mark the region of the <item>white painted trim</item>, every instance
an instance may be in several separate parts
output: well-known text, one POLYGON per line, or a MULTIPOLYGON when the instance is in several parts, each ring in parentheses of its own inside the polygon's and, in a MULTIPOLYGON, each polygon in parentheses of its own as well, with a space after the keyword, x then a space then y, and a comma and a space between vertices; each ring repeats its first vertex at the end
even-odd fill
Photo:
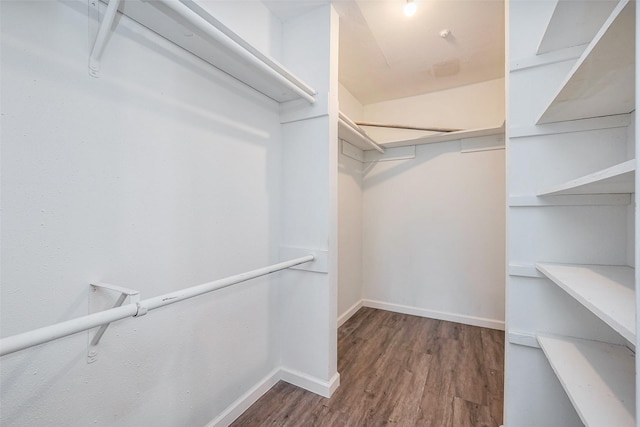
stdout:
POLYGON ((220 415, 206 425, 206 427, 226 427, 231 424, 243 413, 278 382, 281 378, 281 368, 276 368, 252 388, 227 407, 220 415))
POLYGON ((538 196, 532 195, 509 196, 509 207, 541 207, 564 206, 601 206, 624 205, 632 204, 631 195, 627 193, 621 194, 597 194, 538 196))
POLYGON ((312 255, 315 257, 313 261, 295 266, 289 268, 293 269, 321 273, 328 273, 328 251, 324 249, 315 249, 283 246, 282 246, 281 246, 279 250, 280 259, 283 260, 291 259, 308 255, 312 255))
POLYGON ((320 93, 315 95, 316 101, 314 104, 309 104, 306 100, 300 99, 284 102, 279 104, 280 114, 280 124, 286 124, 328 116, 329 104, 329 93, 322 94, 320 93))
POLYGON ((521 332, 513 331, 507 333, 508 343, 524 346, 535 348, 541 348, 538 341, 536 336, 532 334, 521 332))
POLYGON ((384 153, 380 153, 376 151, 372 150, 368 150, 364 152, 365 163, 368 163, 384 161, 392 161, 399 160, 414 159, 416 155, 416 151, 415 146, 405 146, 407 147, 386 148, 384 153))
POLYGON ((393 141, 382 143, 381 146, 385 148, 392 148, 421 145, 434 143, 454 141, 493 135, 504 135, 505 131, 504 121, 500 126, 487 128, 474 129, 443 133, 439 133, 420 137, 406 140, 393 141))
POLYGON ((345 156, 360 162, 364 162, 365 159, 363 150, 355 146, 344 139, 340 139, 342 147, 341 148, 341 154, 345 156))
POLYGON ((252 388, 227 407, 223 412, 204 427, 226 427, 231 424, 262 396, 281 380, 327 398, 333 394, 340 384, 340 377, 339 373, 335 373, 329 381, 323 381, 300 372, 281 367, 275 369, 252 388))
POLYGON ((586 50, 587 44, 567 48, 555 50, 555 51, 530 57, 514 59, 510 61, 510 71, 514 72, 536 67, 544 66, 566 61, 571 60, 577 60, 582 54, 586 50))
POLYGON ((463 154, 472 153, 483 152, 488 151, 492 151, 505 150, 505 149, 504 145, 500 146, 488 147, 483 148, 461 150, 460 152, 463 154))
POLYGON ((344 312, 343 314, 338 317, 337 323, 337 327, 341 326, 355 314, 359 309, 363 307, 363 300, 361 299, 344 312))
POLYGON ((584 119, 561 122, 528 126, 522 126, 510 127, 508 134, 510 139, 557 134, 588 131, 591 130, 616 128, 629 126, 631 122, 631 114, 621 114, 610 116, 584 119))
POLYGON ((530 264, 510 263, 508 266, 508 274, 511 276, 516 276, 538 278, 546 278, 541 272, 537 270, 535 264, 530 264))
POLYGON ((328 381, 323 381, 319 379, 297 371, 285 368, 281 368, 280 373, 280 379, 284 381, 324 397, 329 398, 338 387, 340 383, 340 377, 339 373, 335 373, 333 377, 328 381))
POLYGON ((437 311, 422 308, 390 303, 379 301, 364 299, 362 304, 366 307, 375 308, 400 313, 435 319, 448 321, 499 330, 505 330, 505 322, 501 320, 483 318, 461 314, 437 311))

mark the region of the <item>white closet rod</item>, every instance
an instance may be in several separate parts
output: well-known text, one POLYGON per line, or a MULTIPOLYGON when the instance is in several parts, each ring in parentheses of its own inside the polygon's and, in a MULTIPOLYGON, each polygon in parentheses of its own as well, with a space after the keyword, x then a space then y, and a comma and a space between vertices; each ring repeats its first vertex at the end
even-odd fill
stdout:
POLYGON ((186 20, 192 25, 234 53, 266 74, 271 76, 288 87, 310 103, 315 103, 315 91, 297 79, 279 64, 260 52, 191 0, 178 1, 174 0, 156 0, 186 20))
POLYGON ((339 111, 339 120, 343 122, 343 124, 354 130, 356 132, 373 148, 377 151, 381 153, 385 152, 383 148, 369 137, 363 130, 343 113, 339 111))
POLYGON ((315 260, 313 254, 236 275, 143 300, 134 304, 129 304, 99 312, 5 338, 0 339, 0 356, 12 353, 57 339, 87 330, 115 321, 130 317, 138 317, 144 315, 148 311, 162 307, 216 290, 228 287, 245 281, 315 260))

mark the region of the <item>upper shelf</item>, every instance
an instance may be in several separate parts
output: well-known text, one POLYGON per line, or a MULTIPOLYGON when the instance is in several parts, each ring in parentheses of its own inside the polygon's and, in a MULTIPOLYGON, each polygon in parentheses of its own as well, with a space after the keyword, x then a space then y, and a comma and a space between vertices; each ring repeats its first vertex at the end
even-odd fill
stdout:
POLYGON ((537 263, 536 268, 570 295, 611 327, 631 343, 635 344, 636 331, 635 320, 635 294, 634 290, 635 272, 634 268, 623 266, 560 264, 537 263))
POLYGON ((338 137, 348 142, 362 150, 375 150, 384 153, 384 149, 372 139, 356 124, 343 113, 339 111, 338 130, 338 137))
POLYGON ((628 113, 635 110, 635 1, 621 0, 581 56, 547 107, 538 119, 538 124, 628 113))
POLYGON ((614 194, 635 193, 635 178, 636 160, 630 160, 622 163, 567 182, 543 189, 536 194, 539 196, 575 194, 614 194))
POLYGON ((612 11, 616 4, 614 1, 593 1, 557 0, 553 13, 538 47, 537 53, 542 54, 565 48, 588 44, 595 36, 600 28, 612 11), (568 28, 567 22, 577 23, 568 28))
POLYGON ((626 347, 589 340, 561 337, 538 336, 538 341, 545 355, 584 425, 588 427, 614 426, 618 427, 635 426, 635 354, 626 347))
POLYGON ((389 142, 380 145, 386 148, 399 147, 451 141, 462 139, 501 134, 505 132, 504 122, 501 126, 485 128, 466 130, 435 134, 411 139, 389 142))
MULTIPOLYGON (((311 103, 315 102, 315 91, 283 66, 257 49, 232 31, 199 5, 195 0, 158 0, 152 1, 130 0, 109 0, 109 6, 102 26, 110 28, 109 10, 120 5, 120 11, 142 25, 150 29, 231 76, 278 102, 284 102, 302 98, 311 103)), ((101 27, 90 61, 92 74, 96 74, 99 57, 106 42, 106 37, 99 34, 104 31, 101 27)))

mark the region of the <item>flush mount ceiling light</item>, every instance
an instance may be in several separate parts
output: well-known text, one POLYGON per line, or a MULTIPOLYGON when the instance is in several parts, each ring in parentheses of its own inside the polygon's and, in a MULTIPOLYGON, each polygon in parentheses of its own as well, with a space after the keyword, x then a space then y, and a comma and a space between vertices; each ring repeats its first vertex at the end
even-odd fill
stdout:
POLYGON ((410 17, 414 15, 415 15, 417 9, 416 4, 414 0, 406 0, 406 3, 404 7, 404 12, 405 16, 410 17))

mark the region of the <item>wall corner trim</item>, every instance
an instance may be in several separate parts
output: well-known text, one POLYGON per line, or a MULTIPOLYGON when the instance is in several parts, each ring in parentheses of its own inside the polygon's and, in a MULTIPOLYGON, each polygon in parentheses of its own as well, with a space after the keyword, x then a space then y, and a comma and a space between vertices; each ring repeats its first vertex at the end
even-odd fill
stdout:
POLYGON ((318 378, 313 377, 301 372, 282 367, 280 370, 280 379, 288 383, 299 387, 324 397, 329 398, 339 385, 340 383, 340 375, 336 372, 329 381, 324 381, 318 378))
POLYGON ((358 310, 364 306, 364 303, 362 299, 361 299, 354 304, 342 314, 338 317, 337 322, 337 327, 341 326, 355 314, 358 310))
POLYGON ((204 427, 226 427, 231 424, 254 403, 275 385, 281 378, 281 368, 277 368, 272 371, 254 386, 230 405, 219 415, 204 427))
POLYGON ((324 381, 300 372, 288 369, 284 367, 280 367, 273 370, 253 387, 231 404, 219 415, 204 427, 226 427, 233 423, 239 417, 252 405, 281 380, 327 398, 330 397, 340 384, 340 375, 336 372, 329 381, 324 381))
POLYGON ((476 326, 499 330, 505 330, 505 322, 501 320, 484 318, 462 314, 445 312, 416 307, 407 306, 403 305, 379 301, 364 299, 362 304, 366 307, 375 308, 399 313, 412 315, 434 319, 447 321, 476 326))

